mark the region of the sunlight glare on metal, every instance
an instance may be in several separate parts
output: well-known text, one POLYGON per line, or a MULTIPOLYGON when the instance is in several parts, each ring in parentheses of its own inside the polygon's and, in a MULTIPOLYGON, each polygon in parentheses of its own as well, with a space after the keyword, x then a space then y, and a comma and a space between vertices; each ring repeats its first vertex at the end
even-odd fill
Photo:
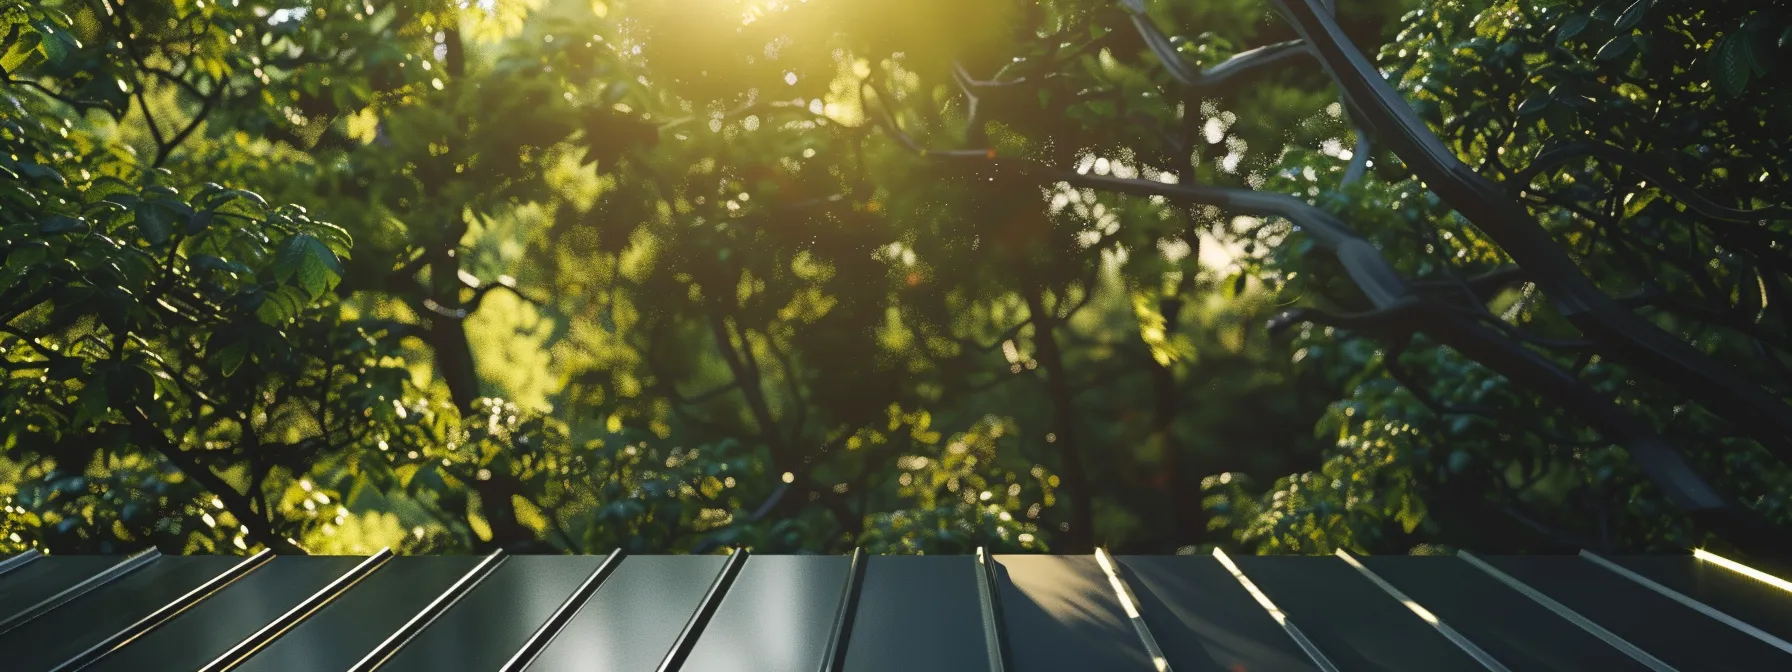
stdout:
POLYGON ((1434 614, 1362 564, 1354 556, 1342 549, 1336 549, 1334 555, 1348 564, 1431 626, 1460 649, 1487 669, 1496 672, 1510 672, 1505 666, 1462 634, 1443 622, 1434 614))
POLYGON ((1104 548, 1097 547, 1094 551, 1095 558, 1108 579, 1116 598, 1123 607, 1129 620, 1147 653, 1150 657, 1157 672, 1169 672, 1169 664, 1162 650, 1151 633, 1134 602, 1134 597, 1118 573, 1116 564, 1104 548))
POLYGON ((1337 549, 1334 554, 1392 595, 1417 616, 1431 625, 1439 625, 1440 621, 1434 614, 1387 583, 1360 563, 1355 557, 1341 549, 1337 549))
POLYGON ((1709 552, 1702 549, 1695 549, 1693 553, 1695 558, 1711 563, 1792 594, 1792 582, 1709 552))
POLYGON ((1339 672, 1337 666, 1331 662, 1327 656, 1290 621, 1286 616, 1237 566, 1221 549, 1216 547, 1213 551, 1213 555, 1222 566, 1234 577, 1310 659, 1317 665, 1322 672, 1339 672))
POLYGON ((1128 592, 1118 576, 1105 550, 1097 547, 1095 554, 1098 563, 1102 569, 1129 619, 1139 619, 1139 613, 1128 592))
POLYGON ((1467 550, 1459 550, 1457 556, 1476 568, 1592 635, 1600 639, 1655 672, 1677 672, 1675 668, 1568 607, 1488 563, 1467 550))
POLYGON ((1673 600, 1706 616, 1730 626, 1756 639, 1787 653, 1792 653, 1792 643, 1764 631, 1754 626, 1739 620, 1706 604, 1665 586, 1589 551, 1583 549, 1579 555, 1585 559, 1661 595, 1673 600))
POLYGON ((1216 548, 1213 554, 1226 570, 1232 574, 1279 625, 1286 625, 1287 620, 1285 614, 1247 577, 1242 572, 1222 550, 1216 548))

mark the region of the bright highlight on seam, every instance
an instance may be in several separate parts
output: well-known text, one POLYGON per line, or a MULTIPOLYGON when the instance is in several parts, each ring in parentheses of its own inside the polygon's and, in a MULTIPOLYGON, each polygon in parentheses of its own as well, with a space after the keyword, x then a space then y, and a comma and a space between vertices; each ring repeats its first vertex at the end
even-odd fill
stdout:
POLYGON ((1217 548, 1213 552, 1214 557, 1240 582, 1253 597, 1271 616, 1280 625, 1286 625, 1286 615, 1236 566, 1224 552, 1217 548))
POLYGON ((1434 626, 1439 625, 1440 621, 1434 614, 1399 591, 1371 572, 1354 557, 1341 549, 1336 549, 1335 555, 1369 578, 1397 599, 1411 611, 1421 619, 1434 626))
POLYGON ((1139 613, 1131 598, 1120 579, 1105 550, 1098 547, 1095 551, 1096 559, 1106 576, 1125 612, 1130 619, 1135 619, 1139 618, 1139 613))
POLYGON ((1695 549, 1693 553, 1695 558, 1712 563, 1729 570, 1762 582, 1786 592, 1792 593, 1792 583, 1786 580, 1701 549, 1695 549))

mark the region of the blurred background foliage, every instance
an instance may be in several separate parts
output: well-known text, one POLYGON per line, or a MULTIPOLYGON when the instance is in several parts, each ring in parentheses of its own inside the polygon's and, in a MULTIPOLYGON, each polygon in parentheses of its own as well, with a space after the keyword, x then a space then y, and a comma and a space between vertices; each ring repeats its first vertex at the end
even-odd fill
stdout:
MULTIPOLYGON (((3 0, 0 12, 0 549, 120 553, 153 543, 170 552, 573 551, 708 552, 735 545, 770 552, 962 553, 983 545, 1004 551, 1243 552, 1666 550, 1719 541, 1671 503, 1599 424, 1423 331, 1347 317, 1375 307, 1317 236, 1285 219, 1168 199, 1138 184, 1216 186, 1291 195, 1337 215, 1415 286, 1462 288, 1506 340, 1661 435, 1740 506, 1772 523, 1792 522, 1792 476, 1773 444, 1651 370, 1586 342, 1501 248, 1368 138, 1276 5, 1250 0, 859 1, 853 0, 3 0)), ((1792 10, 1773 2, 1375 0, 1336 3, 1337 22, 1459 159, 1504 188, 1603 291, 1783 403, 1792 392, 1792 89, 1769 84, 1792 60, 1792 10)))

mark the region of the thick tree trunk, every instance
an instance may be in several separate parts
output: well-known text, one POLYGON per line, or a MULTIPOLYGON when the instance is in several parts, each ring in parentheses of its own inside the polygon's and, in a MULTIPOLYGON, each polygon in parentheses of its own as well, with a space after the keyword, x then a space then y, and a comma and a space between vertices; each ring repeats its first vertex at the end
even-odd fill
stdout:
MULTIPOLYGON (((449 388, 452 399, 465 419, 477 411, 477 402, 483 396, 470 345, 463 320, 440 315, 432 315, 427 333, 430 345, 436 357, 435 368, 449 388)), ((491 541, 479 544, 481 549, 504 548, 516 552, 537 542, 537 535, 518 521, 512 496, 526 493, 514 474, 501 470, 492 470, 490 479, 470 481, 470 485, 479 496, 481 512, 492 533, 491 541)))
POLYGON ((457 408, 465 414, 473 410, 478 399, 482 397, 479 378, 469 340, 466 333, 463 319, 456 319, 441 315, 430 315, 427 333, 427 339, 435 357, 435 370, 443 379, 457 408))
POLYGON ((1064 363, 1061 350, 1053 332, 1058 325, 1057 317, 1045 309, 1039 288, 1035 285, 1024 292, 1033 324, 1035 345, 1039 361, 1045 372, 1047 389, 1053 411, 1052 440, 1058 451, 1064 489, 1070 504, 1069 529, 1063 532, 1055 549, 1062 553, 1074 554, 1091 553, 1094 547, 1092 496, 1076 435, 1074 396, 1064 363))

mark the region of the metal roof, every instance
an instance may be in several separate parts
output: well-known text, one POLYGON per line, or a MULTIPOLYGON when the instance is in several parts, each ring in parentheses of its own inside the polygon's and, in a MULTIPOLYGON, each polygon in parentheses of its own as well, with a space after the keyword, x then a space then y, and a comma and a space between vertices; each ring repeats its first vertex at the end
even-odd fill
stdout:
POLYGON ((165 557, 151 551, 126 558, 26 554, 0 560, 0 671, 93 670, 455 670, 639 672, 933 672, 1381 670, 1792 670, 1792 583, 1716 556, 1597 556, 1312 557, 995 555, 871 557, 763 555, 659 556, 339 556, 165 557))

